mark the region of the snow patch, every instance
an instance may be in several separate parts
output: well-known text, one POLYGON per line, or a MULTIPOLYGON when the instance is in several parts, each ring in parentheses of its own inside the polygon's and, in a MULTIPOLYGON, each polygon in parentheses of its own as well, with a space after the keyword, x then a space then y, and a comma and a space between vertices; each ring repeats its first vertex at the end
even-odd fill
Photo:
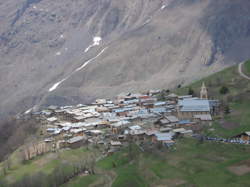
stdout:
POLYGON ((60 56, 61 54, 60 50, 59 52, 56 53, 56 56, 60 56))
POLYGON ((93 43, 87 47, 84 51, 85 53, 89 51, 92 47, 100 45, 100 43, 102 40, 102 38, 98 36, 97 36, 93 38, 93 43))
POLYGON ((92 46, 91 45, 87 47, 84 51, 85 53, 89 51, 89 50, 92 46))
POLYGON ((107 48, 108 47, 104 48, 101 52, 91 59, 87 61, 81 66, 75 70, 75 72, 79 71, 85 67, 91 62, 100 56, 107 48))
POLYGON ((94 46, 99 45, 100 45, 100 43, 102 39, 101 37, 94 37, 93 40, 93 44, 94 46))
POLYGON ((83 63, 83 65, 76 69, 69 75, 65 78, 58 82, 53 85, 48 91, 51 92, 57 89, 60 84, 61 84, 69 78, 75 73, 81 70, 85 67, 91 62, 96 59, 105 52, 105 50, 109 47, 106 47, 99 52, 101 53, 99 53, 94 57, 90 59, 83 63))
POLYGON ((166 0, 161 7, 161 10, 163 10, 169 6, 171 2, 175 1, 173 0, 166 0))
POLYGON ((32 108, 28 109, 24 114, 28 114, 33 110, 33 106, 32 108))
POLYGON ((54 84, 49 90, 49 92, 51 92, 57 89, 58 86, 66 80, 68 79, 66 78, 65 78, 60 81, 54 84))

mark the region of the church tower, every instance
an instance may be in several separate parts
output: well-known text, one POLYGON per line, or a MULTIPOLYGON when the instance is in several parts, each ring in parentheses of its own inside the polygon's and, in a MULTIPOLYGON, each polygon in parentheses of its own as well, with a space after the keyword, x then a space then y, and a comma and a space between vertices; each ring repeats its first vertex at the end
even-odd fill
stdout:
POLYGON ((208 99, 208 94, 207 89, 204 82, 203 81, 200 93, 200 98, 203 99, 208 99))

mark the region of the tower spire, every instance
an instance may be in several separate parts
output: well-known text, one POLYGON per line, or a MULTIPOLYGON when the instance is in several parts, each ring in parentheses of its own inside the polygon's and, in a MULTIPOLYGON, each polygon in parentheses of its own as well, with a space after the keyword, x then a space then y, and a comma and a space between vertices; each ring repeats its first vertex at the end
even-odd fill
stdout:
POLYGON ((203 81, 200 93, 200 98, 203 99, 208 99, 208 94, 207 89, 204 82, 203 81))

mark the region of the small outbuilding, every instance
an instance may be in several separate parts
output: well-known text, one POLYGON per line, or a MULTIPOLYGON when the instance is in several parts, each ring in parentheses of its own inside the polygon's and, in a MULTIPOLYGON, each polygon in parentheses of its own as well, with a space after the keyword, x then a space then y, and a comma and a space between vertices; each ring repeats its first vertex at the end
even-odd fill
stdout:
POLYGON ((244 141, 249 141, 250 139, 250 131, 245 131, 247 132, 244 132, 232 137, 233 138, 238 138, 244 141))
POLYGON ((67 142, 69 147, 72 148, 77 148, 81 147, 84 143, 86 139, 86 137, 84 136, 78 136, 74 137, 68 140, 67 142))

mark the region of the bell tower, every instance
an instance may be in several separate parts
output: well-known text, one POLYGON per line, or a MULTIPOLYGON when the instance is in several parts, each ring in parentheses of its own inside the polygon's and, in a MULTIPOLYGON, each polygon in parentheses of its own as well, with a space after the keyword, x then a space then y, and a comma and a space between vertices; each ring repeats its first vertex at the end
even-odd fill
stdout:
POLYGON ((200 99, 208 99, 208 94, 207 89, 204 82, 203 81, 200 93, 200 99))

